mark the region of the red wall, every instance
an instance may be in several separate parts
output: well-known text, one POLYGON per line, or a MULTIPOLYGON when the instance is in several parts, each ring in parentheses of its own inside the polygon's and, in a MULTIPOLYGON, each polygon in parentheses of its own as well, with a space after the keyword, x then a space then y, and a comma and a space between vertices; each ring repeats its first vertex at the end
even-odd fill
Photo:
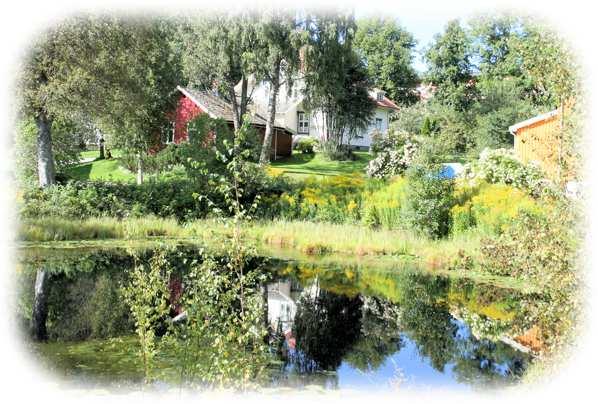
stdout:
POLYGON ((178 144, 187 140, 188 139, 187 132, 187 123, 202 113, 205 113, 196 104, 184 95, 181 94, 174 112, 170 114, 169 118, 175 122, 175 126, 174 143, 178 144))

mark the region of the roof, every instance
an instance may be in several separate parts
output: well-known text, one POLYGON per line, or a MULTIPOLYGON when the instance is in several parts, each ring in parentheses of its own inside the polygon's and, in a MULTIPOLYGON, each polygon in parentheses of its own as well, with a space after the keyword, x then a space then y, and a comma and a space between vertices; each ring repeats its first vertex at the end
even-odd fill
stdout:
POLYGON ((369 93, 370 98, 375 101, 377 106, 379 107, 392 109, 399 110, 399 107, 392 101, 388 98, 386 96, 384 91, 379 89, 373 88, 375 89, 370 90, 369 93), (381 101, 377 99, 377 93, 378 93, 381 92, 384 94, 381 101))
MULTIPOLYGON (((220 118, 230 122, 234 122, 234 117, 232 105, 219 96, 209 91, 186 88, 177 85, 177 89, 211 117, 214 118, 220 118)), ((251 113, 251 123, 254 125, 265 126, 267 122, 264 117, 257 113, 251 113)))
POLYGON ((539 115, 524 121, 518 123, 508 127, 511 134, 516 135, 519 130, 523 128, 528 127, 534 124, 552 119, 559 113, 558 109, 556 109, 551 111, 544 114, 539 115))

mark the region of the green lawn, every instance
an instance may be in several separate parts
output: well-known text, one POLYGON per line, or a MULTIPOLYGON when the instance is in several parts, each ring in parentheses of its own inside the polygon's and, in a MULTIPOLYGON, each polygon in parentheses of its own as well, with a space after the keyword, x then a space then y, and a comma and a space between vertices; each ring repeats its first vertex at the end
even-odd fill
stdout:
MULTIPOLYGON (((98 158, 99 156, 99 150, 88 150, 90 151, 85 151, 81 152, 81 158, 83 159, 98 158)), ((123 154, 122 153, 119 149, 111 149, 110 152, 111 152, 113 157, 119 157, 123 154)))
MULTIPOLYGON (((285 174, 297 178, 302 178, 310 176, 326 176, 347 175, 355 173, 363 174, 366 166, 372 157, 368 152, 355 152, 356 161, 330 161, 321 154, 307 154, 295 153, 290 157, 273 162, 272 167, 282 170, 285 174)), ((118 150, 112 150, 113 159, 107 160, 98 160, 77 164, 67 169, 66 173, 74 179, 83 180, 106 180, 131 181, 135 179, 135 174, 122 167, 118 158, 122 153, 118 150)), ((100 153, 94 150, 82 152, 82 159, 97 157, 100 153)))
MULTIPOLYGON (((127 181, 131 181, 135 180, 135 174, 129 171, 120 164, 119 158, 122 154, 121 150, 113 149, 111 151, 113 158, 111 159, 96 160, 74 165, 66 169, 66 173, 71 177, 78 180, 104 180, 127 181)), ((81 152, 82 159, 97 158, 99 155, 99 151, 95 150, 81 152)))
POLYGON ((356 173, 363 174, 366 166, 373 157, 367 152, 355 152, 356 157, 356 161, 331 161, 327 159, 321 154, 303 154, 294 152, 291 157, 286 158, 272 162, 272 167, 283 170, 285 173, 295 177, 303 177, 312 175, 321 176, 325 176, 346 175, 356 173))

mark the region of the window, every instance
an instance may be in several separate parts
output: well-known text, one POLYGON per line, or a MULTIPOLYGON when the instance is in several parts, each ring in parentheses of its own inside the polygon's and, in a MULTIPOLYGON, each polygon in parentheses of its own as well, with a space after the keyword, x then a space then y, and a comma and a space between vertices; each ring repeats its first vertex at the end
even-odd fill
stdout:
POLYGON ((190 124, 190 122, 187 122, 186 126, 187 140, 188 141, 190 141, 192 137, 192 133, 194 128, 190 124))
POLYGON ((384 97, 384 93, 382 92, 377 92, 377 101, 383 101, 384 97))
POLYGON ((376 128, 378 131, 382 131, 382 127, 383 121, 381 118, 375 118, 375 124, 376 128))
POLYGON ((300 134, 309 134, 309 116, 307 113, 303 112, 298 112, 297 115, 297 132, 300 134))
POLYGON ((165 126, 163 134, 163 137, 164 143, 168 144, 174 142, 175 124, 175 122, 170 122, 165 126))

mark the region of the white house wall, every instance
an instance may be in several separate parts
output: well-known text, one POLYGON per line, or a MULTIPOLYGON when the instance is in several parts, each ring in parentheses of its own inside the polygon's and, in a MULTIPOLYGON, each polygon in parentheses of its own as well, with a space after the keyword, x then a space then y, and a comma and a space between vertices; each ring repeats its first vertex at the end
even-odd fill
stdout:
MULTIPOLYGON (((296 90, 289 98, 286 88, 282 87, 278 97, 278 103, 276 118, 277 125, 283 126, 296 136, 298 127, 297 116, 297 112, 307 112, 300 100, 300 94, 296 90)), ((382 119, 382 132, 387 133, 389 126, 389 110, 386 108, 376 107, 370 126, 362 133, 360 137, 352 139, 351 145, 363 148, 369 148, 371 144, 371 133, 376 129, 375 120, 377 118, 382 119)), ((267 109, 269 86, 263 83, 253 89, 252 98, 254 104, 257 104, 258 109, 264 113, 267 109)), ((317 111, 310 114, 310 121, 309 136, 321 139, 325 132, 322 126, 323 121, 321 113, 317 111)))

